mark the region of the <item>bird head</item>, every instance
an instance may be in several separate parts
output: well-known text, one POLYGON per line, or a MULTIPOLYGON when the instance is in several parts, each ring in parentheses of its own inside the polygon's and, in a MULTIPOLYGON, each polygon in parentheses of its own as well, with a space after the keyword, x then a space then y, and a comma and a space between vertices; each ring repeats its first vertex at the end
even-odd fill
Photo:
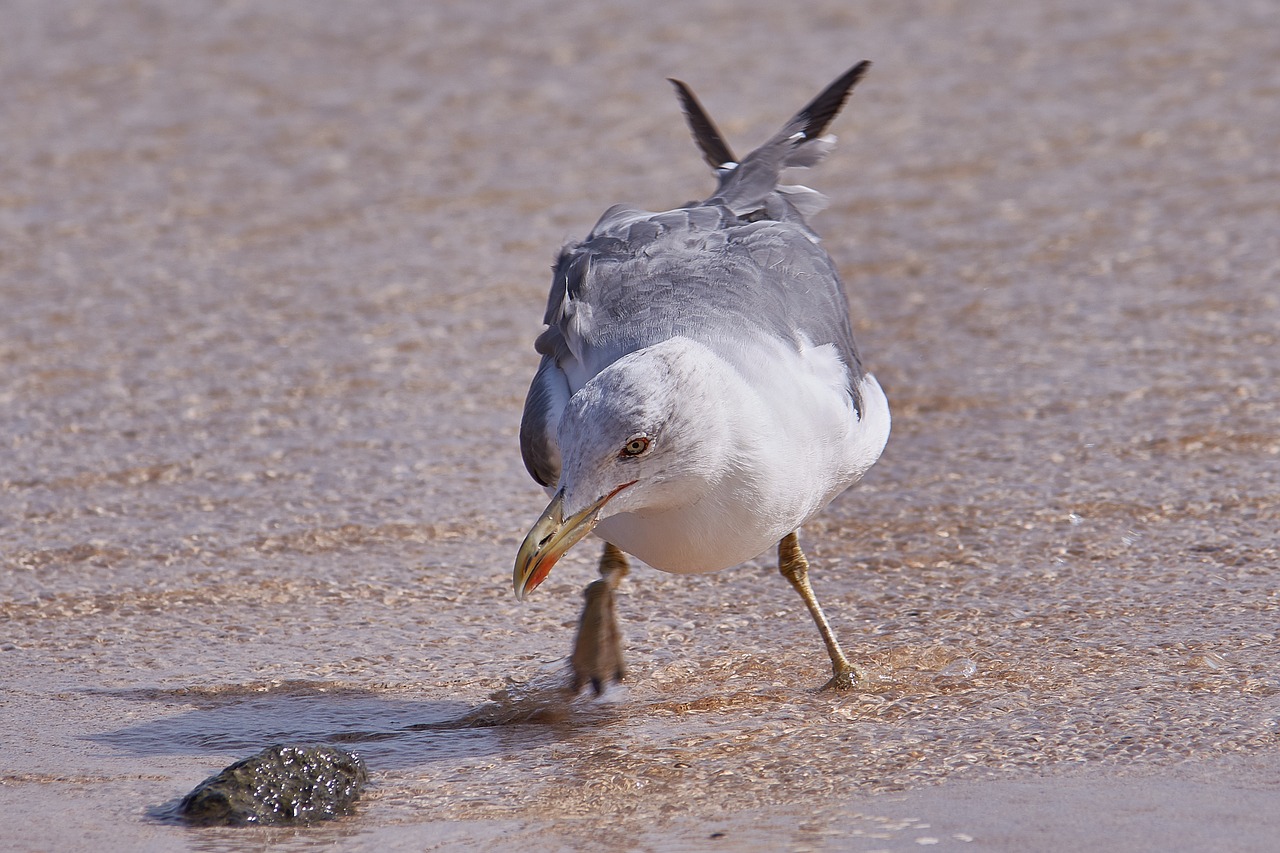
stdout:
POLYGON ((707 404, 711 390, 707 371, 697 369, 704 348, 677 338, 624 356, 593 377, 567 402, 557 433, 562 462, 557 492, 520 545, 512 581, 517 595, 523 598, 546 578, 557 560, 604 519, 623 513, 652 514, 695 502, 706 492, 712 473, 720 468, 725 452, 725 435, 715 407, 707 404))

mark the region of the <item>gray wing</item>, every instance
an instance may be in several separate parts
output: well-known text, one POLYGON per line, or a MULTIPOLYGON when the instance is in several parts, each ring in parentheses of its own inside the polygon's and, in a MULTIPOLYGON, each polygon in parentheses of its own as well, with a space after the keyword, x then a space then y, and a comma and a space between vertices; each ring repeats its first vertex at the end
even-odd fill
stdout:
POLYGON ((526 468, 535 481, 544 486, 553 486, 559 480, 561 457, 556 436, 561 414, 570 396, 567 379, 552 356, 544 355, 527 394, 520 430, 520 440, 522 455, 526 468))
POLYGON ((528 472, 542 486, 553 486, 559 479, 561 456, 556 436, 561 414, 570 397, 581 386, 571 387, 566 369, 576 363, 562 329, 569 281, 585 274, 590 261, 590 253, 576 253, 565 250, 556 265, 544 320, 547 327, 535 342, 535 350, 543 356, 527 393, 519 433, 523 461, 528 472))

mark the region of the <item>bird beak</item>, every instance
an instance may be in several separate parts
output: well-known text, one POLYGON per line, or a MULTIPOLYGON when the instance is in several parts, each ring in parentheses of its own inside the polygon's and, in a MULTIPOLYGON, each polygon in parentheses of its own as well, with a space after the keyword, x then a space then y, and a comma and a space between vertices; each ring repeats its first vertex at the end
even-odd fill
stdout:
POLYGON ((564 489, 558 491, 524 539, 517 554, 513 576, 513 588, 518 598, 522 599, 546 579, 556 562, 575 544, 587 535, 596 525, 599 513, 606 503, 624 489, 634 484, 634 480, 618 487, 568 519, 563 518, 564 489))

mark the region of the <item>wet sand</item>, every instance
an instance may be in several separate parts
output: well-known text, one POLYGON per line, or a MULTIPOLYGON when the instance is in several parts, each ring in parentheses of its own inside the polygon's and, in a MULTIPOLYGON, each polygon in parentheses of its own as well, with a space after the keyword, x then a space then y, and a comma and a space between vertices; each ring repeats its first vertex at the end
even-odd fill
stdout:
POLYGON ((849 849, 1271 849, 1280 826, 1280 591, 1280 49, 1271 2, 898 3, 872 9, 834 3, 513 4, 106 4, 13 2, 0 33, 0 436, 0 805, 11 850, 470 849, 849 849), (632 676, 625 690, 528 721, 551 698, 596 552, 577 548, 523 606, 508 587, 515 547, 545 502, 522 468, 515 436, 555 250, 617 201, 662 209, 712 188, 664 76, 689 81, 738 150, 760 141, 831 78, 861 57, 876 63, 834 128, 842 143, 809 182, 834 200, 815 222, 844 277, 862 349, 893 405, 894 433, 879 465, 803 533, 817 589, 846 645, 875 676, 851 695, 815 695, 828 666, 811 621, 768 557, 701 579, 634 570, 620 597, 632 676), (165 821, 166 807, 224 765, 279 741, 337 743, 366 756, 374 782, 357 816, 307 830, 194 830, 165 821))

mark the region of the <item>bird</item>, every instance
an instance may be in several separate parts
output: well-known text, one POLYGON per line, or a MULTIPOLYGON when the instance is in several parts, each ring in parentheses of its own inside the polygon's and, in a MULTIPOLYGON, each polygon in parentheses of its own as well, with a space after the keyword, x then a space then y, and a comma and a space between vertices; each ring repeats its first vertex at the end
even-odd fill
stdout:
POLYGON ((542 582, 562 555, 592 531, 605 542, 598 580, 589 586, 569 666, 574 694, 590 683, 596 694, 625 677, 613 594, 632 556, 658 570, 680 574, 714 572, 746 562, 777 546, 779 571, 801 596, 822 637, 834 674, 820 689, 848 690, 867 676, 845 654, 813 590, 797 532, 875 464, 887 442, 891 420, 887 397, 859 355, 838 270, 807 219, 827 205, 825 196, 805 186, 780 183, 785 169, 813 167, 833 149, 835 138, 823 134, 871 63, 862 60, 837 78, 759 147, 739 160, 688 85, 670 78, 696 144, 718 181, 707 199, 658 213, 620 204, 607 208, 585 239, 564 245, 558 255, 536 352, 542 356, 526 397, 519 433, 524 467, 552 498, 518 548, 512 584, 521 601, 542 582))

